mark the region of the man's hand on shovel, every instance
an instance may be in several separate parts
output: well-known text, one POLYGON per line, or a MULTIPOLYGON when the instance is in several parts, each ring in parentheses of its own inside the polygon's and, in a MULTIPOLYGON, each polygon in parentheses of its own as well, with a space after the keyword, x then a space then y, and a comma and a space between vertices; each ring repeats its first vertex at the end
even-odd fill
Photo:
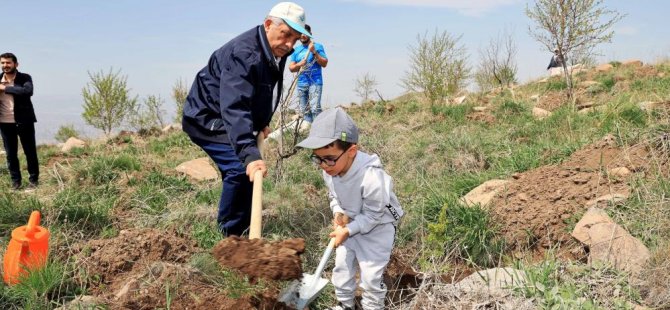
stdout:
MULTIPOLYGON (((252 162, 248 164, 246 168, 246 173, 252 183, 254 180, 254 176, 256 171, 261 170, 263 177, 267 176, 267 167, 263 159, 257 160, 252 162)), ((268 136, 271 131, 267 125, 262 131, 258 133, 257 141, 259 150, 262 157, 262 151, 264 138, 268 136)))
POLYGON ((267 168, 264 161, 262 160, 257 160, 248 164, 246 169, 246 173, 249 177, 249 179, 252 183, 254 180, 254 175, 256 171, 260 171, 262 172, 262 176, 266 176, 267 174, 267 168))

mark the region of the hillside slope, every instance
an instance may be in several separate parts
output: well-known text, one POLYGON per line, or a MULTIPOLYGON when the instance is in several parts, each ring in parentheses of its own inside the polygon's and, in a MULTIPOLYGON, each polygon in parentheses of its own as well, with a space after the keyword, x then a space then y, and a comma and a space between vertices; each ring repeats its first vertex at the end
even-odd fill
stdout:
MULTIPOLYGON (((361 129, 360 147, 365 151, 378 154, 392 177, 406 215, 398 230, 396 248, 387 278, 390 289, 388 306, 392 309, 463 307, 489 302, 524 304, 530 307, 597 308, 632 307, 637 304, 660 307, 670 305, 667 240, 670 235, 670 188, 668 157, 670 153, 670 64, 639 66, 618 64, 607 71, 590 70, 577 74, 577 105, 565 103, 562 80, 553 78, 486 94, 470 94, 462 104, 429 105, 418 95, 407 95, 388 102, 373 102, 347 109, 361 129), (613 219, 650 249, 652 257, 637 278, 606 265, 588 264, 585 248, 568 235, 592 199, 611 193, 625 193, 629 198, 603 207, 613 219), (530 286, 519 287, 512 295, 479 295, 447 286, 480 269, 514 266, 534 276, 530 286), (506 191, 498 193, 488 206, 465 206, 461 197, 484 182, 493 179, 512 180, 506 191), (631 174, 615 178, 609 170, 625 166, 631 174)), ((207 156, 180 131, 146 136, 129 134, 64 153, 55 146, 39 146, 43 182, 36 191, 9 191, 9 177, 0 178, 0 225, 4 231, 1 244, 4 252, 12 228, 24 224, 32 210, 43 211, 43 224, 52 232, 50 264, 16 287, 0 286, 0 308, 56 308, 79 296, 93 295, 91 302, 121 309, 170 308, 210 309, 215 304, 221 309, 273 309, 278 291, 287 283, 260 280, 252 283, 237 273, 220 267, 209 252, 221 238, 215 226, 216 206, 221 192, 219 180, 192 181, 174 169, 181 163, 207 156)), ((264 180, 264 239, 305 238, 307 247, 303 260, 305 270, 313 270, 325 246, 331 214, 319 170, 312 165, 305 150, 271 167, 270 177, 264 180)), ((334 303, 333 290, 329 286, 312 307, 321 309, 334 303)), ((271 149, 268 160, 276 164, 276 149, 271 149)))

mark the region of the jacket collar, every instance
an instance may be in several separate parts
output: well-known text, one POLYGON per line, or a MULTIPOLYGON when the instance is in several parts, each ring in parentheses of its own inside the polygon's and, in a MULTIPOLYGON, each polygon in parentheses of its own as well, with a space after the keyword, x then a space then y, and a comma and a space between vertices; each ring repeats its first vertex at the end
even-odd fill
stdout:
MULTIPOLYGON (((278 71, 280 71, 279 65, 278 61, 276 61, 271 49, 267 38, 267 34, 262 24, 257 27, 258 33, 263 51, 263 54, 267 61, 278 71)), ((280 62, 286 59, 294 52, 292 48, 286 55, 281 58, 279 62, 280 62)))

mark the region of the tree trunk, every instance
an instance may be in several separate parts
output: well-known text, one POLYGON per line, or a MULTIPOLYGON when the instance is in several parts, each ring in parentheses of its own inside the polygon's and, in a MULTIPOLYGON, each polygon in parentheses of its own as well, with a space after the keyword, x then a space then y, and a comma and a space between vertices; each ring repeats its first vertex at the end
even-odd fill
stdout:
POLYGON ((564 71, 564 75, 566 83, 567 91, 567 96, 568 100, 573 101, 573 86, 572 75, 568 68, 566 61, 563 61, 562 66, 564 71))

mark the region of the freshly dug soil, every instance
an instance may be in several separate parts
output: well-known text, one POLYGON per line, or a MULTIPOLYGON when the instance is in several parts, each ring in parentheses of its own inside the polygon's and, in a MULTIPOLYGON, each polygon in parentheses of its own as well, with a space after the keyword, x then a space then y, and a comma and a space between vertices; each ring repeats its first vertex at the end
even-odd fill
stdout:
POLYGON ((175 263, 185 263, 198 250, 194 242, 176 234, 155 229, 138 229, 134 230, 122 230, 116 238, 92 240, 82 245, 78 245, 76 251, 80 252, 77 255, 78 264, 84 268, 89 277, 102 284, 108 284, 116 280, 117 276, 135 269, 142 269, 154 262, 159 261, 175 263))
POLYGON ((300 256, 305 251, 305 241, 301 238, 297 238, 271 242, 261 239, 246 239, 233 236, 220 241, 213 249, 212 253, 219 263, 223 266, 237 270, 247 275, 252 278, 261 278, 273 280, 287 280, 300 279, 302 276, 302 264, 300 256))
MULTIPOLYGON (((569 228, 570 223, 574 224, 593 201, 602 196, 616 194, 628 196, 630 192, 626 177, 619 177, 606 174, 608 170, 617 167, 626 167, 633 172, 646 170, 648 151, 643 147, 636 146, 626 149, 619 148, 613 138, 609 136, 576 152, 562 164, 545 166, 515 175, 515 180, 492 201, 492 211, 500 226, 508 245, 524 248, 546 249, 555 246, 568 247, 563 250, 576 250, 582 248, 572 244, 569 228)), ((583 253, 576 252, 568 255, 578 259, 583 253)))

